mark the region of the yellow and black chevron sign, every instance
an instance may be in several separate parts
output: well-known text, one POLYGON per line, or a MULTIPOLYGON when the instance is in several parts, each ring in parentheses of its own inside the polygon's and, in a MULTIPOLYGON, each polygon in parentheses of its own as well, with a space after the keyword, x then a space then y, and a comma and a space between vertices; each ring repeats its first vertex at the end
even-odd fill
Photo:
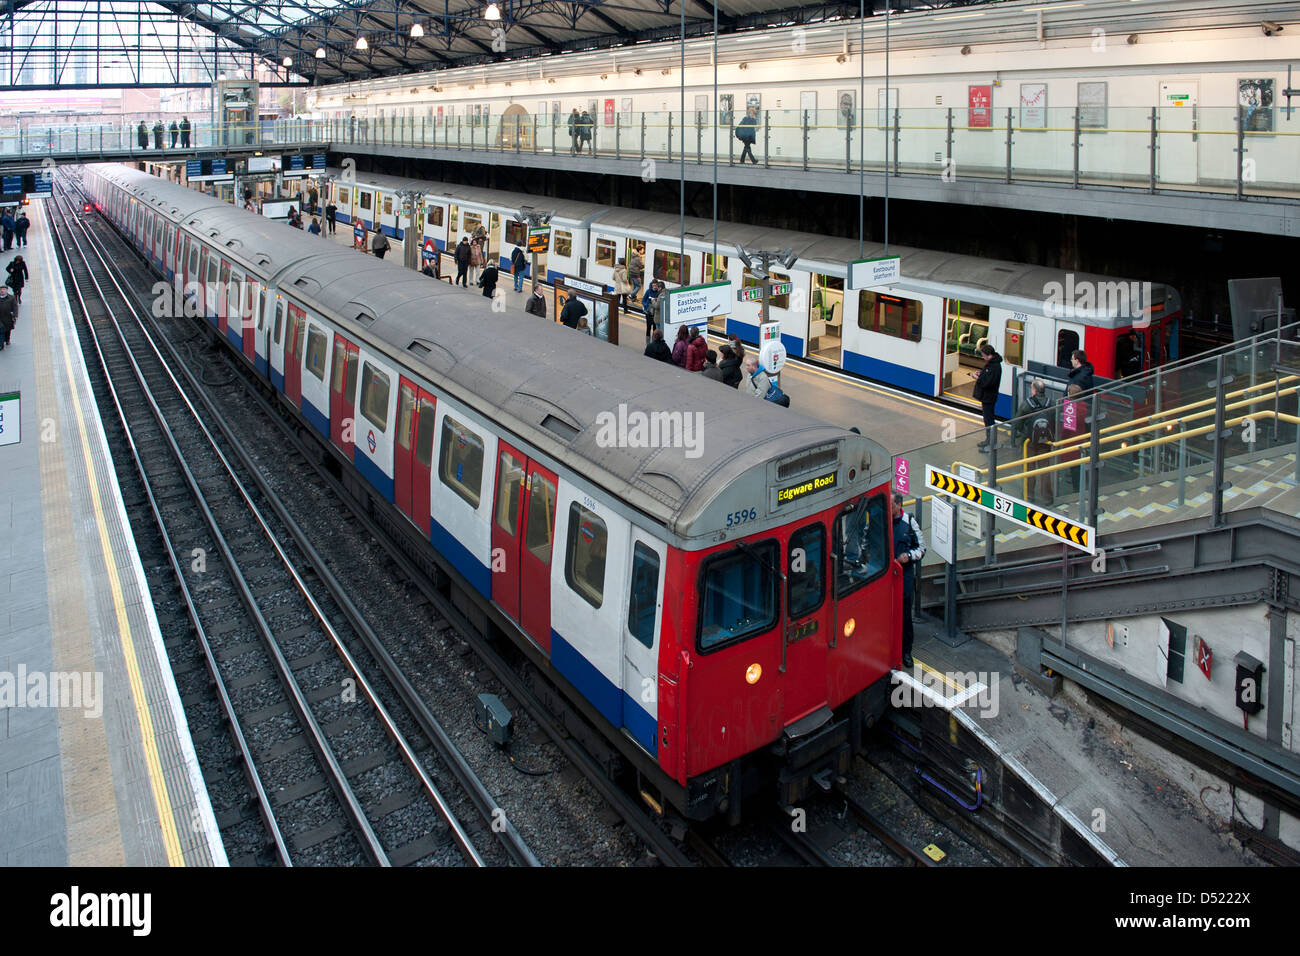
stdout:
POLYGON ((980 488, 944 472, 935 470, 927 476, 927 483, 936 490, 957 496, 973 502, 978 502, 980 498, 980 488))
POLYGON ((1041 511, 1031 506, 1026 506, 1027 522, 1035 528, 1041 530, 1086 549, 1090 549, 1090 536, 1092 528, 1077 524, 1057 515, 1041 511))

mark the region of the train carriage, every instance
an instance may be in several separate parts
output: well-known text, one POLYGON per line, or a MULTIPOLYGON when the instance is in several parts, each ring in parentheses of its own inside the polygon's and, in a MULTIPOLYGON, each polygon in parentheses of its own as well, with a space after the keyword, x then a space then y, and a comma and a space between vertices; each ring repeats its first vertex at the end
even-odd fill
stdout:
POLYGON ((131 170, 91 170, 86 183, 99 203, 122 192, 151 205, 164 195, 199 262, 227 262, 231 276, 255 283, 263 304, 227 312, 244 331, 257 330, 252 359, 227 336, 219 339, 255 368, 371 500, 427 547, 461 593, 541 667, 637 772, 641 790, 692 818, 739 814, 743 800, 756 791, 788 804, 847 769, 866 722, 886 707, 888 674, 900 657, 901 572, 892 559, 888 514, 889 456, 868 439, 738 394, 554 325, 499 319, 484 302, 375 260, 323 249, 308 237, 131 170))

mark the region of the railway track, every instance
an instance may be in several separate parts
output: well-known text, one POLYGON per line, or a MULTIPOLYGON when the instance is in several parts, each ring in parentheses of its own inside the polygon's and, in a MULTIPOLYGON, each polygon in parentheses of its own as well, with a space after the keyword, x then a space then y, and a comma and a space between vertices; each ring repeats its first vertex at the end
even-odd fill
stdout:
POLYGON ((199 385, 183 367, 178 378, 146 326, 144 315, 116 277, 112 256, 78 217, 64 188, 49 209, 71 296, 81 313, 84 347, 105 415, 115 410, 175 581, 175 619, 182 604, 211 686, 209 702, 194 701, 201 680, 185 679, 191 702, 223 717, 233 757, 247 777, 248 805, 222 814, 223 840, 257 818, 275 861, 283 863, 537 863, 513 825, 500 826, 497 805, 426 711, 400 715, 426 736, 413 742, 381 700, 374 684, 391 678, 390 697, 403 698, 400 673, 372 679, 359 666, 348 645, 377 649, 382 670, 382 645, 266 486, 228 433, 219 439, 191 395, 199 385), (449 801, 432 777, 454 779, 461 790, 449 801))

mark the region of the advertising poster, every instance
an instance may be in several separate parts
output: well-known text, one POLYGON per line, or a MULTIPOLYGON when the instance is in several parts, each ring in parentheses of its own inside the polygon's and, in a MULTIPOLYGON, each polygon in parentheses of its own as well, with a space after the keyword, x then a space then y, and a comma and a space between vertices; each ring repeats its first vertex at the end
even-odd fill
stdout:
POLYGON ((968 87, 968 128, 991 128, 992 122, 991 99, 992 85, 973 85, 968 87))

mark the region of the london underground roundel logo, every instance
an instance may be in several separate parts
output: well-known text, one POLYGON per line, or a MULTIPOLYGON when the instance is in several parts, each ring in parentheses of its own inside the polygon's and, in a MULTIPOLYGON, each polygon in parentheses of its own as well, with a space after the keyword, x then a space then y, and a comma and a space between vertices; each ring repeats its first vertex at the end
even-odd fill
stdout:
POLYGON ((367 442, 369 450, 372 453, 376 452, 377 442, 375 434, 373 430, 369 430, 367 436, 367 442))
POLYGON ((426 260, 433 260, 436 255, 436 246, 433 240, 426 238, 423 245, 423 255, 426 260))

